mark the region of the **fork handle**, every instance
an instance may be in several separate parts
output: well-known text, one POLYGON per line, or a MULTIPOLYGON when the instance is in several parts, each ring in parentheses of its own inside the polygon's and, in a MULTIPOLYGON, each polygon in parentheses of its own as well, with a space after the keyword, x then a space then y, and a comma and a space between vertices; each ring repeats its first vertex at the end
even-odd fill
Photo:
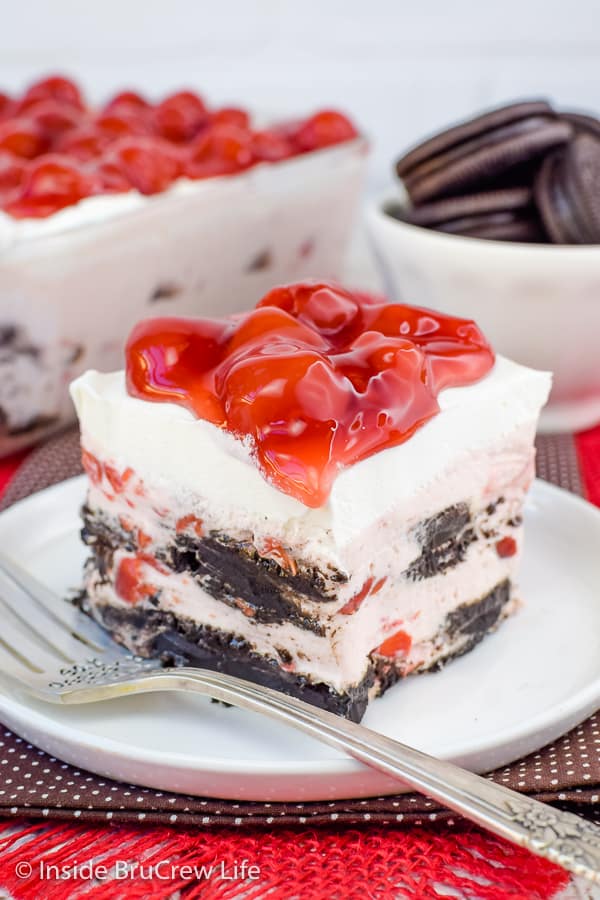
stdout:
POLYGON ((201 693, 236 706, 258 712, 288 724, 318 740, 345 752, 356 759, 388 774, 482 826, 486 829, 559 865, 576 875, 600 884, 600 829, 578 816, 546 805, 452 764, 435 758, 367 728, 277 691, 217 672, 186 668, 150 672, 137 683, 137 690, 177 689, 201 693))

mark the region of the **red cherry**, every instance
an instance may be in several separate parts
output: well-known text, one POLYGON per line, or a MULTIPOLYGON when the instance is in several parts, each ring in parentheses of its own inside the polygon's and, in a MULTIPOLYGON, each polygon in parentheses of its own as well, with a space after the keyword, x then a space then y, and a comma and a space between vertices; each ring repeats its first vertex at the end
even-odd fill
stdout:
POLYGON ((499 557, 504 558, 508 558, 514 556, 518 550, 518 546, 516 540, 511 536, 506 536, 496 542, 496 550, 499 557))
POLYGON ((210 115, 210 121, 211 125, 234 125, 240 128, 244 128, 248 129, 250 126, 250 116, 246 111, 240 108, 232 107, 225 107, 214 111, 210 115))
POLYGON ((300 125, 295 134, 295 141, 301 150, 310 151, 350 140, 357 137, 358 133, 349 119, 341 113, 331 110, 325 110, 315 114, 300 125))
POLYGON ((175 149, 164 142, 154 139, 137 137, 135 138, 123 138, 112 146, 106 161, 114 165, 116 169, 122 173, 132 186, 144 194, 154 194, 165 190, 179 176, 181 169, 179 157, 175 149))
POLYGON ((152 579, 153 574, 152 570, 165 571, 163 567, 152 557, 142 552, 133 557, 125 557, 119 562, 115 579, 115 590, 121 599, 132 605, 142 601, 156 593, 160 590, 150 581, 143 580, 147 578, 152 579))
POLYGON ((209 128, 192 144, 185 158, 184 167, 185 174, 191 178, 200 178, 220 174, 230 174, 251 166, 254 161, 252 149, 252 135, 249 131, 229 125, 222 125, 209 128))
POLYGON ((0 149, 6 150, 17 156, 27 159, 31 159, 45 152, 48 147, 48 141, 44 136, 39 126, 35 123, 26 119, 19 118, 6 121, 0 124, 0 149))
POLYGON ((23 186, 23 196, 30 197, 62 196, 80 199, 94 192, 94 179, 87 174, 82 167, 68 157, 60 154, 47 154, 44 158, 30 165, 23 186))
POLYGON ((110 111, 100 114, 93 123, 95 130, 111 139, 117 139, 123 137, 145 135, 149 133, 149 127, 144 117, 138 113, 110 111))
POLYGON ((103 113, 114 113, 127 115, 132 114, 142 114, 150 110, 151 106, 147 100, 138 93, 131 91, 125 91, 117 94, 106 103, 103 109, 103 113))
POLYGON ((19 187, 21 183, 26 166, 25 162, 20 158, 13 155, 7 152, 0 152, 0 192, 5 193, 19 187))
POLYGON ((70 156, 80 161, 87 161, 99 157, 111 142, 111 138, 104 133, 97 131, 91 124, 68 130, 60 135, 57 140, 55 146, 56 151, 70 156))
POLYGON ((208 115, 204 102, 194 92, 182 91, 166 98, 154 109, 154 121, 157 132, 163 137, 176 143, 186 142, 194 138, 207 123, 208 115))
POLYGON ((15 217, 45 217, 67 206, 73 205, 82 199, 97 192, 99 186, 96 179, 84 171, 68 157, 57 154, 48 154, 42 159, 36 161, 29 166, 25 174, 19 196, 14 202, 7 205, 7 211, 15 217))
POLYGON ((52 76, 32 84, 25 93, 19 105, 20 110, 26 109, 40 100, 53 99, 62 104, 81 110, 85 110, 85 104, 78 87, 73 81, 61 76, 52 76))
POLYGON ((6 94, 0 91, 0 120, 10 117, 14 111, 14 101, 6 94))
POLYGON ((386 657, 394 657, 398 655, 407 655, 410 651, 412 644, 412 638, 406 631, 400 630, 386 639, 374 652, 379 655, 386 657))
POLYGON ((256 159, 270 162, 274 162, 291 157, 294 153, 294 148, 292 142, 284 135, 275 130, 264 130, 253 133, 252 146, 253 153, 256 159))
POLYGON ((118 164, 109 160, 100 159, 94 167, 94 171, 97 175, 101 184, 102 192, 107 193, 119 193, 131 190, 133 186, 118 164))
POLYGON ((43 135, 51 142, 55 140, 64 132, 73 129, 81 120, 81 112, 74 107, 63 104, 54 99, 45 99, 32 104, 28 110, 28 118, 39 126, 43 135))

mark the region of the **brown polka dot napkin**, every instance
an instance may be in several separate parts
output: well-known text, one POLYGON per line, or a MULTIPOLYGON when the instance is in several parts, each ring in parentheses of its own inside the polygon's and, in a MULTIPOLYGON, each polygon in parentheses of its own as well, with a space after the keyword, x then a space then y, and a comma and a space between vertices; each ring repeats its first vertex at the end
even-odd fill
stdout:
MULTIPOLYGON (((316 825, 334 822, 339 825, 352 825, 368 821, 381 824, 415 823, 448 818, 452 815, 421 795, 411 794, 347 801, 296 803, 237 802, 193 797, 113 782, 57 760, 0 725, 0 815, 56 818, 125 823, 173 824, 211 826, 265 826, 316 825)), ((491 774, 492 780, 600 821, 600 718, 598 714, 541 751, 491 774)), ((77 436, 75 430, 69 430, 31 453, 6 491, 0 507, 5 507, 28 494, 80 472, 77 436)), ((569 436, 545 436, 538 439, 538 473, 543 477, 575 492, 582 492, 574 443, 569 436)))

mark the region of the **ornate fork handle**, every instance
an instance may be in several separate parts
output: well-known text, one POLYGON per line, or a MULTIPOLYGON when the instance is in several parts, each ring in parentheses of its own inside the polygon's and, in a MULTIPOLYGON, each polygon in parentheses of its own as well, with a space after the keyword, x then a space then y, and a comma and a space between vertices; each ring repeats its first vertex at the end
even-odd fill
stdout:
POLYGON ((349 754, 356 759, 388 774, 495 833, 563 867, 576 875, 600 883, 600 829, 575 815, 555 809, 451 764, 434 758, 362 726, 283 694, 221 673, 189 668, 138 671, 134 679, 124 671, 118 683, 100 675, 69 684, 69 677, 58 686, 61 702, 73 703, 104 699, 125 694, 161 690, 180 690, 197 692, 243 708, 253 710, 290 725, 317 739, 349 754))

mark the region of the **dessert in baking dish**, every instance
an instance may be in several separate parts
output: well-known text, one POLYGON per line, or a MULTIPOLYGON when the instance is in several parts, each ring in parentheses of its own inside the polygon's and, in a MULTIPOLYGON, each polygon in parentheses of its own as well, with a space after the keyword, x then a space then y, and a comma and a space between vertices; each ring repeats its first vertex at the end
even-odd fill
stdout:
POLYGON ((408 673, 429 670, 468 650, 515 608, 514 587, 522 538, 521 508, 534 472, 533 440, 537 418, 549 391, 550 377, 497 356, 473 322, 355 294, 328 283, 304 283, 274 289, 250 312, 218 319, 159 318, 138 324, 128 340, 126 372, 85 374, 71 386, 81 425, 84 466, 90 478, 82 532, 91 554, 86 568, 84 608, 135 653, 220 669, 281 689, 358 721, 370 700, 408 673))
POLYGON ((185 90, 154 104, 133 92, 121 93, 100 108, 90 108, 75 83, 57 76, 35 84, 19 97, 0 96, 0 368, 8 379, 0 389, 0 457, 74 417, 67 390, 67 383, 87 368, 111 369, 121 364, 124 338, 137 320, 148 315, 224 314, 249 305, 274 283, 306 277, 316 272, 338 277, 365 170, 367 144, 347 117, 329 109, 296 120, 257 125, 242 108, 211 108, 197 95, 185 90))
POLYGON ((89 107, 76 84, 64 77, 51 77, 35 84, 17 99, 0 94, 0 208, 14 218, 45 218, 90 197, 136 191, 144 195, 162 193, 180 178, 195 180, 238 173, 260 163, 274 163, 356 138, 359 132, 345 115, 333 110, 323 110, 303 119, 256 128, 246 110, 234 107, 210 109, 195 92, 181 91, 153 104, 136 92, 121 92, 99 109, 89 107))

